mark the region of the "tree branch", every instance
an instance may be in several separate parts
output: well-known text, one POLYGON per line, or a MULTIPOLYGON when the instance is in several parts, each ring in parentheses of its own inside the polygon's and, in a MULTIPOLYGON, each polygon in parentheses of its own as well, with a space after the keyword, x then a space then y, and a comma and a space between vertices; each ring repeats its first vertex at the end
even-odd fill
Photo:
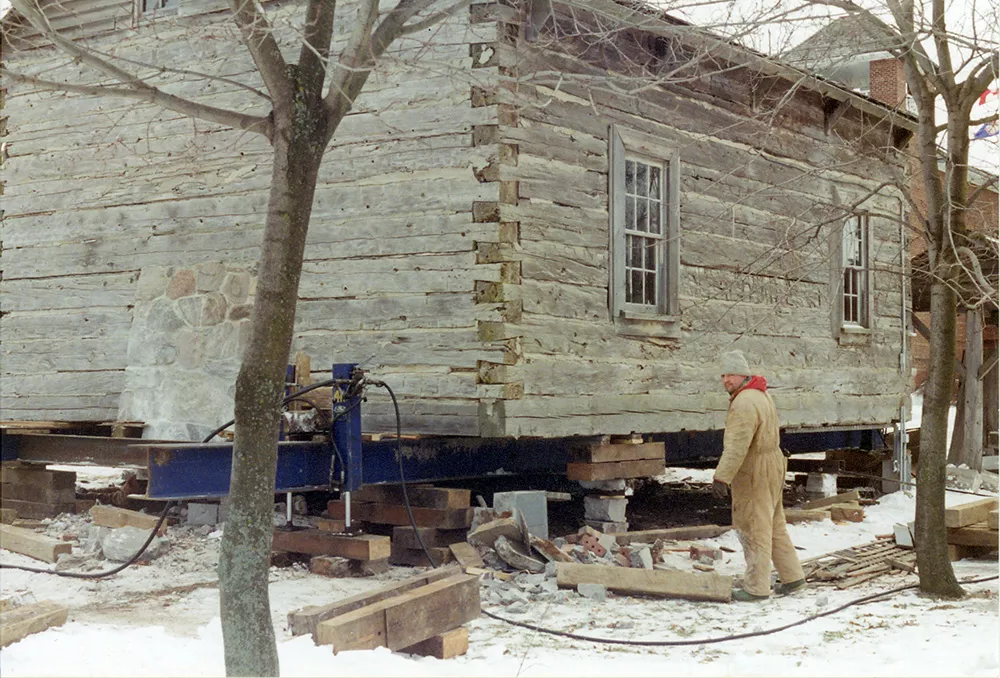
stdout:
POLYGON ((229 0, 234 20, 240 29, 252 58, 275 104, 292 101, 293 90, 286 63, 277 44, 268 21, 253 0, 229 0))
POLYGON ((989 189, 994 185, 998 183, 998 175, 992 174, 989 180, 981 185, 977 186, 970 196, 966 199, 966 209, 971 208, 981 193, 989 189))
POLYGON ((401 31, 401 35, 410 35, 418 32, 437 24, 452 15, 460 9, 471 4, 471 0, 459 0, 459 1, 441 11, 435 13, 423 20, 415 23, 404 26, 401 31))
POLYGON ((326 67, 329 55, 337 0, 309 0, 305 16, 303 41, 300 51, 298 64, 304 80, 309 83, 315 83, 317 97, 321 95, 322 87, 326 74, 326 67))
POLYGON ((271 125, 269 118, 244 114, 195 102, 171 95, 152 87, 135 88, 127 87, 109 87, 68 83, 47 80, 14 72, 6 68, 0 68, 0 74, 16 82, 28 84, 47 90, 77 93, 93 96, 102 96, 111 95, 148 102, 183 115, 262 134, 270 139, 271 125))

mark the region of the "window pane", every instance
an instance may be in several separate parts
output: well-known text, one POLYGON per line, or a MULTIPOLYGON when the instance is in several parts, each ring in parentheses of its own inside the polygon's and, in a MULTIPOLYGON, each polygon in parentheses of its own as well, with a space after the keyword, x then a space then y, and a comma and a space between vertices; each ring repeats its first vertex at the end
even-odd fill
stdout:
POLYGON ((626 196, 625 201, 625 228, 628 230, 635 230, 635 198, 631 196, 626 196))
POLYGON ((652 198, 656 199, 660 199, 661 191, 661 168, 658 166, 650 166, 649 175, 649 191, 648 195, 652 198))
POLYGON ((631 272, 632 292, 631 298, 627 298, 627 302, 643 304, 643 287, 642 272, 638 270, 634 270, 631 272))
POLYGON ((646 303, 650 305, 656 305, 656 301, 657 297, 656 292, 656 282, 657 276, 655 272, 650 272, 645 274, 646 284, 646 291, 645 295, 646 303))
POLYGON ((642 196, 646 196, 648 193, 648 165, 640 162, 636 162, 636 175, 635 182, 637 190, 637 195, 642 196))
POLYGON ((645 242, 645 255, 644 268, 648 271, 656 271, 657 249, 660 241, 650 239, 645 242))
POLYGON ((660 220, 662 206, 661 203, 651 201, 649 212, 649 233, 660 234, 661 232, 661 218, 660 220))
POLYGON ((635 180, 634 176, 635 170, 635 162, 630 160, 626 160, 625 185, 626 194, 635 195, 635 180))
POLYGON ((643 259, 642 252, 643 239, 635 236, 629 236, 629 248, 627 251, 627 261, 626 265, 631 268, 641 268, 643 259))
POLYGON ((646 200, 642 198, 636 198, 636 209, 635 228, 636 230, 645 232, 648 230, 647 215, 648 204, 646 200))

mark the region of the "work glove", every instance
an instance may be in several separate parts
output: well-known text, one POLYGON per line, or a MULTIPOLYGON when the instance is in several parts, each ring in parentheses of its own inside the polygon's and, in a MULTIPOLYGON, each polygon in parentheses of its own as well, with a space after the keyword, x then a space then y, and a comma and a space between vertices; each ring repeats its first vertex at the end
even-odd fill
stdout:
POLYGON ((713 480, 711 491, 713 496, 718 499, 724 499, 728 498, 728 485, 720 480, 714 479, 713 480))

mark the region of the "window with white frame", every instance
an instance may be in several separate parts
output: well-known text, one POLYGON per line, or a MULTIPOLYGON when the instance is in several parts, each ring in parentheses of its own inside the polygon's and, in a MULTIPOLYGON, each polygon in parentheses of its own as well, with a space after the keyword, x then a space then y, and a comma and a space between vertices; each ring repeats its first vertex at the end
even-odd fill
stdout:
POLYGON ((663 145, 651 136, 612 126, 610 132, 610 174, 611 260, 609 302, 612 318, 621 330, 630 331, 643 324, 641 334, 673 336, 672 325, 677 321, 679 264, 678 227, 679 157, 676 151, 663 145))
POLYGON ((843 224, 841 248, 842 282, 842 322, 844 327, 868 328, 870 324, 869 254, 869 220, 867 215, 859 214, 851 217, 843 224))

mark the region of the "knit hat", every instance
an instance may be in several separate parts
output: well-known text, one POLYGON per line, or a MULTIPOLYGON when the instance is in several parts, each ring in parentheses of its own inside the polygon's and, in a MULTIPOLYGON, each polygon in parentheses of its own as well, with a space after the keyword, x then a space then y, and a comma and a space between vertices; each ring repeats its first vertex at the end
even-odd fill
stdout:
POLYGON ((721 373, 748 376, 752 374, 747 361, 743 354, 740 350, 734 350, 721 354, 721 373))

